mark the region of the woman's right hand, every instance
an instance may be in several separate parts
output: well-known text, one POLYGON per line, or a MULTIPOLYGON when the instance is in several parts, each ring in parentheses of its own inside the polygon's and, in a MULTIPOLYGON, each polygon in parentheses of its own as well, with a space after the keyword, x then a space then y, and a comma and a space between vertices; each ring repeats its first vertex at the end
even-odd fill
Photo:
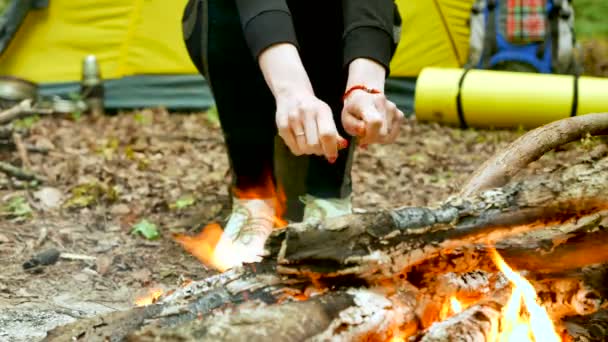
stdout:
POLYGON ((276 115, 276 122, 279 134, 294 155, 308 155, 313 154, 323 156, 332 164, 338 158, 338 150, 347 147, 348 142, 338 133, 331 109, 328 105, 316 97, 310 90, 302 89, 296 91, 289 91, 277 94, 276 99, 277 110, 276 115))

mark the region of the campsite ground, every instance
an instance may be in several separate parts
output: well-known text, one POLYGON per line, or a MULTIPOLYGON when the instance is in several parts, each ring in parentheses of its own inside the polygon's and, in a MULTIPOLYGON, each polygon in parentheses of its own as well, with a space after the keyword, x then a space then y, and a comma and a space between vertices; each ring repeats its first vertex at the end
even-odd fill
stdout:
MULTIPOLYGON (((23 143, 50 150, 45 154, 30 152, 25 156, 31 163, 33 170, 49 179, 48 186, 29 190, 14 189, 0 176, 0 341, 32 341, 44 336, 46 330, 78 318, 134 305, 135 299, 154 288, 172 288, 189 279, 201 279, 213 273, 171 239, 173 233, 195 234, 204 224, 224 219, 228 211, 228 166, 219 129, 205 114, 170 114, 160 108, 104 117, 99 119, 67 117, 48 118, 33 122, 26 120, 20 123, 30 126, 31 134, 23 143), (53 265, 26 270, 21 265, 34 255, 51 248, 88 258, 79 260, 61 259, 53 265), (138 223, 145 228, 155 227, 161 236, 151 240, 131 232, 138 223)), ((523 133, 517 130, 465 130, 411 121, 404 125, 404 132, 395 145, 375 146, 357 152, 353 176, 355 184, 354 200, 356 207, 367 209, 433 205, 453 194, 470 173, 493 153, 523 133)), ((598 16, 606 2, 594 0, 578 0, 574 2, 581 16, 577 19, 578 31, 585 35, 587 70, 596 75, 608 76, 608 45, 605 39, 594 37, 608 35, 598 16)), ((608 153, 607 140, 585 139, 548 154, 528 167, 520 176, 542 173, 583 160, 591 161, 608 153)), ((0 160, 22 164, 24 155, 0 148, 0 160)), ((0 14, 6 1, 0 0, 0 14)))
MULTIPOLYGON (((183 250, 171 237, 175 233, 195 234, 204 224, 224 218, 228 211, 227 162, 219 128, 203 114, 171 114, 159 109, 98 118, 49 117, 32 124, 30 137, 24 143, 52 149, 48 154, 31 153, 27 156, 36 172, 49 178, 49 186, 27 191, 5 188, 0 190, 3 206, 0 221, 0 317, 0 341, 33 341, 53 326, 98 313, 133 306, 136 298, 154 288, 174 288, 187 279, 202 279, 213 272, 183 250), (21 265, 34 255, 49 248, 88 257, 84 260, 60 259, 56 264, 25 271, 21 265), (150 240, 133 232, 133 227, 144 220, 156 226, 161 237, 150 240)), ((432 206, 457 191, 460 184, 479 164, 520 135, 521 131, 463 130, 410 121, 404 125, 404 132, 395 145, 375 146, 357 152, 354 168, 355 206, 364 209, 393 208, 399 206, 432 206)), ((549 154, 531 165, 523 174, 548 172, 569 163, 596 158, 608 154, 606 141, 586 139, 549 154)), ((22 157, 17 152, 0 151, 0 159, 19 164, 22 157)))

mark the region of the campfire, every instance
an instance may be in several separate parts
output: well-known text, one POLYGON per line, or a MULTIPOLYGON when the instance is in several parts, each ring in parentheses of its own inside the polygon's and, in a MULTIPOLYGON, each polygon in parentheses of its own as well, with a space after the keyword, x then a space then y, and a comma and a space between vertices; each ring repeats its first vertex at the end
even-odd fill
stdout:
MULTIPOLYGON (((488 255, 498 270, 498 278, 502 277, 506 282, 503 289, 510 288, 508 299, 495 317, 488 323, 491 327, 486 332, 486 341, 497 342, 553 342, 568 341, 568 336, 560 334, 549 314, 539 298, 533 285, 523 276, 511 268, 494 248, 488 248, 488 255)), ((216 223, 204 228, 199 236, 192 238, 181 236, 180 243, 191 253, 204 263, 221 271, 227 270, 222 266, 228 263, 233 254, 218 255, 213 248, 214 241, 218 240, 222 230, 216 223)), ((452 324, 449 319, 459 315, 469 308, 474 306, 483 301, 483 294, 478 294, 472 299, 470 295, 464 299, 459 299, 457 294, 453 294, 442 305, 437 315, 427 312, 433 322, 426 330, 431 331, 444 324, 452 324)), ((317 295, 323 292, 317 282, 313 282, 314 286, 306 288, 305 293, 286 293, 286 297, 299 301, 310 299, 311 295, 317 295)), ((404 342, 416 336, 419 332, 411 329, 401 330, 395 327, 389 342, 404 342)), ((159 297, 159 293, 153 292, 137 304, 145 303, 151 304, 159 297)), ((384 284, 392 288, 389 292, 394 292, 394 286, 384 284)))
POLYGON ((196 236, 178 235, 176 241, 202 262, 220 272, 206 279, 191 281, 161 294, 154 291, 140 300, 134 309, 78 321, 49 332, 47 340, 185 341, 196 340, 229 341, 405 341, 409 342, 456 341, 606 341, 608 336, 608 174, 608 157, 555 170, 551 173, 511 180, 516 171, 553 148, 586 135, 608 132, 608 114, 590 114, 556 122, 524 135, 483 165, 457 195, 432 208, 406 207, 355 214, 330 219, 312 226, 301 223, 276 228, 265 245, 266 253, 261 261, 227 269, 232 253, 219 253, 214 249, 222 229, 218 224, 210 224, 196 236))

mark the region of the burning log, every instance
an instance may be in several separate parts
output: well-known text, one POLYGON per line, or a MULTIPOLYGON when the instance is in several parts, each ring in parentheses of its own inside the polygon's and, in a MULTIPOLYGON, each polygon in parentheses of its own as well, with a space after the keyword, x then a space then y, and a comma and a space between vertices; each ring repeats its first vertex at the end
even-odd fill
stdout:
MULTIPOLYGON (((608 255, 604 247, 608 241, 608 156, 594 162, 565 167, 555 172, 452 198, 436 208, 404 208, 353 215, 332 219, 315 226, 295 224, 275 232, 266 244, 266 254, 261 262, 233 269, 203 281, 193 282, 164 295, 150 305, 124 312, 112 313, 62 326, 49 332, 46 341, 80 340, 179 341, 199 339, 217 340, 346 341, 404 341, 410 337, 424 341, 450 340, 487 341, 497 338, 515 341, 546 331, 553 340, 560 340, 565 324, 573 335, 577 315, 587 317, 605 309, 608 255)), ((547 131, 540 129, 522 137, 522 142, 547 131)), ((544 147, 557 145, 541 139, 544 147)), ((595 133, 604 129, 586 127, 595 133)), ((521 160, 535 159, 528 155, 521 160)))

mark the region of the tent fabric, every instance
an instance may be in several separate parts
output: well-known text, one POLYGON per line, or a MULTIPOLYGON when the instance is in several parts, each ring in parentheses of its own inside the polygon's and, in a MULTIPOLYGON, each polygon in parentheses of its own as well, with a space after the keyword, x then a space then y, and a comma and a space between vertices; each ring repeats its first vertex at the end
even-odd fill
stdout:
MULTIPOLYGON (((210 108, 214 105, 214 100, 208 85, 200 75, 143 75, 129 76, 118 79, 104 81, 104 90, 105 94, 104 105, 105 109, 116 110, 126 108, 166 107, 176 111, 193 111, 210 108)), ((80 82, 59 82, 57 83, 41 83, 39 90, 40 95, 44 97, 58 96, 64 98, 71 98, 73 94, 78 94, 80 90, 80 82)))
POLYGON ((0 69, 2 73, 9 74, 36 82, 51 82, 80 80, 81 74, 81 65, 85 55, 94 54, 99 60, 102 77, 109 79, 145 74, 195 74, 196 70, 189 59, 181 37, 181 17, 186 0, 163 1, 159 0, 96 0, 93 5, 90 1, 62 0, 51 0, 47 9, 30 10, 6 51, 0 58, 0 69))
MULTIPOLYGON (((162 106, 177 111, 184 111, 206 109, 214 106, 214 99, 205 79, 198 75, 139 75, 106 81, 104 85, 106 96, 104 103, 105 108, 112 110, 124 108, 141 108, 162 106)), ((384 89, 388 97, 392 101, 409 116, 415 106, 413 101, 415 92, 416 78, 389 78, 384 89)), ((80 86, 79 82, 59 82, 57 83, 41 83, 39 91, 41 96, 47 97, 58 96, 64 98, 70 98, 79 92, 80 86)))
MULTIPOLYGON (((187 0, 98 0, 94 2, 79 0, 50 0, 47 8, 31 8, 14 34, 6 50, 0 54, 0 74, 20 77, 40 84, 43 94, 61 96, 78 89, 83 58, 92 53, 97 57, 106 89, 106 105, 110 107, 127 107, 166 106, 170 108, 206 108, 210 105, 211 93, 189 58, 182 39, 181 16, 187 0)), ((387 87, 387 94, 406 110, 412 109, 415 79, 423 68, 429 66, 458 67, 465 63, 468 47, 468 17, 473 0, 395 0, 403 19, 401 39, 391 66, 391 74, 387 87)), ((13 4, 22 3, 22 0, 13 0, 13 4)), ((31 0, 27 3, 36 3, 41 1, 31 0)))
POLYGON ((417 76, 423 68, 428 66, 443 67, 457 67, 465 64, 468 51, 468 41, 469 31, 468 20, 473 0, 424 0, 420 1, 404 0, 397 0, 396 2, 404 22, 401 40, 391 64, 392 77, 408 77, 417 76))
POLYGON ((18 30, 30 9, 35 8, 43 8, 48 6, 48 0, 23 0, 21 1, 14 1, 10 3, 5 12, 0 18, 0 54, 4 51, 18 30))

